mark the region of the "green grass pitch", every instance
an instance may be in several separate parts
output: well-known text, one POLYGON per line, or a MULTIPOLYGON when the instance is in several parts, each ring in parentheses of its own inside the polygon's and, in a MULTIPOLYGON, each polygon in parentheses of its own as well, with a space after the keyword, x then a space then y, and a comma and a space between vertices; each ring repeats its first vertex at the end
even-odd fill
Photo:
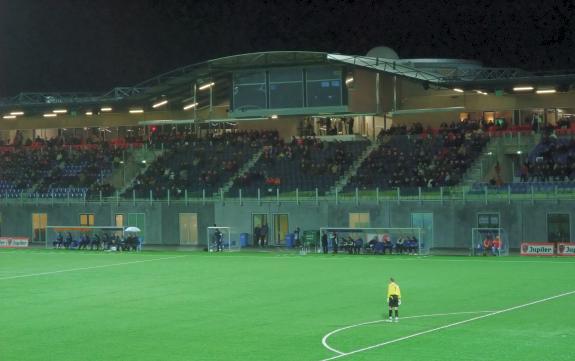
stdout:
POLYGON ((575 336, 575 259, 448 257, 317 255, 242 252, 221 254, 158 252, 122 253, 34 250, 1 250, 0 255, 0 361, 151 360, 394 360, 571 360, 575 336), (321 344, 324 336, 343 327, 381 320, 388 316, 384 300, 389 276, 394 276, 402 289, 403 297, 399 323, 376 322, 340 330, 324 341, 333 351, 321 344))

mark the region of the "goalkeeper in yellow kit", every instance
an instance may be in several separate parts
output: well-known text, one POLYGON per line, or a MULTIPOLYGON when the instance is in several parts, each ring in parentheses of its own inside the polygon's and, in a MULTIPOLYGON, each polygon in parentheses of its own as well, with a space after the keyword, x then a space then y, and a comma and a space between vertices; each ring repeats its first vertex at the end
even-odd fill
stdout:
POLYGON ((392 311, 395 310, 395 322, 399 321, 398 307, 401 305, 401 292, 399 286, 395 282, 394 278, 390 278, 390 281, 388 285, 388 289, 387 294, 389 309, 389 317, 388 322, 392 322, 392 311))

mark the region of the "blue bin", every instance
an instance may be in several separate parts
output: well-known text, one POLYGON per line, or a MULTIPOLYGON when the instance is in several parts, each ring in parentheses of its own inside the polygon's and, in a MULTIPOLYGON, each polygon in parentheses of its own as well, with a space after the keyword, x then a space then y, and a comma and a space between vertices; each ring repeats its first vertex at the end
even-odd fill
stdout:
POLYGON ((293 248, 294 246, 294 234, 292 233, 287 233, 285 237, 285 244, 287 248, 293 248))
POLYGON ((249 234, 247 233, 241 233, 240 236, 240 247, 244 247, 248 246, 249 238, 249 234))

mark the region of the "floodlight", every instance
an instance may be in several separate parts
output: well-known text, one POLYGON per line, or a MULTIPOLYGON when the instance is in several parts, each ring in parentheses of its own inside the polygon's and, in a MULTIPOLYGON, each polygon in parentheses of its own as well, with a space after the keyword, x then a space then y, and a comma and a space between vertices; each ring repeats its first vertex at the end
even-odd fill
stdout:
POLYGON ((547 94, 556 93, 556 90, 554 89, 539 89, 535 92, 538 94, 547 94))
POLYGON ((55 117, 58 115, 55 113, 46 113, 42 115, 44 116, 42 117, 48 117, 46 118, 55 117))
POLYGON ((209 82, 211 83, 207 83, 202 85, 197 89, 202 90, 213 87, 216 84, 213 82, 209 82))
POLYGON ((130 108, 129 113, 133 114, 137 114, 144 113, 144 110, 142 109, 131 109, 130 108))
POLYGON ((108 112, 112 111, 112 107, 103 107, 99 110, 101 110, 101 112, 108 112))
POLYGON ((17 116, 24 115, 24 112, 22 111, 14 111, 10 113, 10 115, 17 116))
POLYGON ((67 109, 56 109, 52 111, 54 112, 53 113, 59 114, 63 114, 67 113, 67 109))
POLYGON ((195 102, 184 106, 183 109, 184 110, 188 110, 197 106, 198 104, 199 103, 195 102))
POLYGON ((162 106, 167 104, 168 102, 168 100, 163 100, 157 103, 153 104, 153 106, 152 106, 154 109, 162 106))
POLYGON ((531 91, 535 89, 531 86, 518 86, 513 88, 513 91, 531 91))
POLYGON ((454 88, 453 91, 461 93, 465 92, 464 91, 464 90, 459 88, 454 88))
POLYGON ((3 119, 15 119, 16 117, 16 115, 5 115, 4 114, 3 119))

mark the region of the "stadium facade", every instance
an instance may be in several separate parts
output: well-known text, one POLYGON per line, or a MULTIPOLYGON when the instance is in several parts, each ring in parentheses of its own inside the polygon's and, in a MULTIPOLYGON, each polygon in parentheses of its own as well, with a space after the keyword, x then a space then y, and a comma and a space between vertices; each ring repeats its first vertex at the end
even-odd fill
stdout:
POLYGON ((313 188, 284 191, 279 187, 267 187, 252 194, 243 193, 233 181, 240 172, 247 173, 251 165, 248 161, 229 178, 230 183, 216 190, 186 189, 179 196, 149 192, 143 197, 130 190, 137 176, 162 155, 163 149, 143 147, 125 150, 121 166, 105 174, 109 181, 119 183, 114 193, 77 197, 69 191, 64 196, 37 192, 38 184, 30 184, 15 196, 4 192, 0 203, 1 235, 26 236, 42 242, 42 229, 47 225, 79 225, 83 215, 91 215, 95 225, 136 225, 144 228, 145 243, 178 246, 202 246, 206 239, 206 227, 216 224, 233 227, 236 233, 252 234, 255 224, 268 223, 273 244, 284 244, 285 235, 298 226, 303 230, 316 230, 323 226, 346 227, 425 227, 428 241, 436 248, 468 248, 473 227, 501 227, 507 231, 511 248, 517 248, 522 240, 547 241, 559 214, 564 237, 572 241, 573 196, 560 183, 530 184, 526 191, 515 192, 519 168, 540 139, 540 134, 531 132, 535 124, 555 126, 575 114, 575 72, 531 72, 516 68, 489 68, 474 60, 444 59, 400 59, 392 49, 379 47, 362 56, 300 51, 270 52, 231 56, 179 68, 131 87, 117 87, 103 94, 65 92, 49 93, 24 93, 0 101, 0 137, 7 148, 16 138, 45 139, 71 136, 83 138, 93 135, 109 140, 136 135, 147 141, 156 133, 185 130, 201 136, 214 132, 274 130, 285 140, 313 134, 325 142, 370 141, 351 162, 349 169, 323 191, 313 188), (455 187, 418 187, 390 189, 346 187, 352 174, 375 147, 380 133, 397 125, 409 126, 417 123, 436 129, 444 125, 469 121, 502 125, 455 187), (507 186, 494 189, 472 185, 493 178, 497 162, 507 186))

